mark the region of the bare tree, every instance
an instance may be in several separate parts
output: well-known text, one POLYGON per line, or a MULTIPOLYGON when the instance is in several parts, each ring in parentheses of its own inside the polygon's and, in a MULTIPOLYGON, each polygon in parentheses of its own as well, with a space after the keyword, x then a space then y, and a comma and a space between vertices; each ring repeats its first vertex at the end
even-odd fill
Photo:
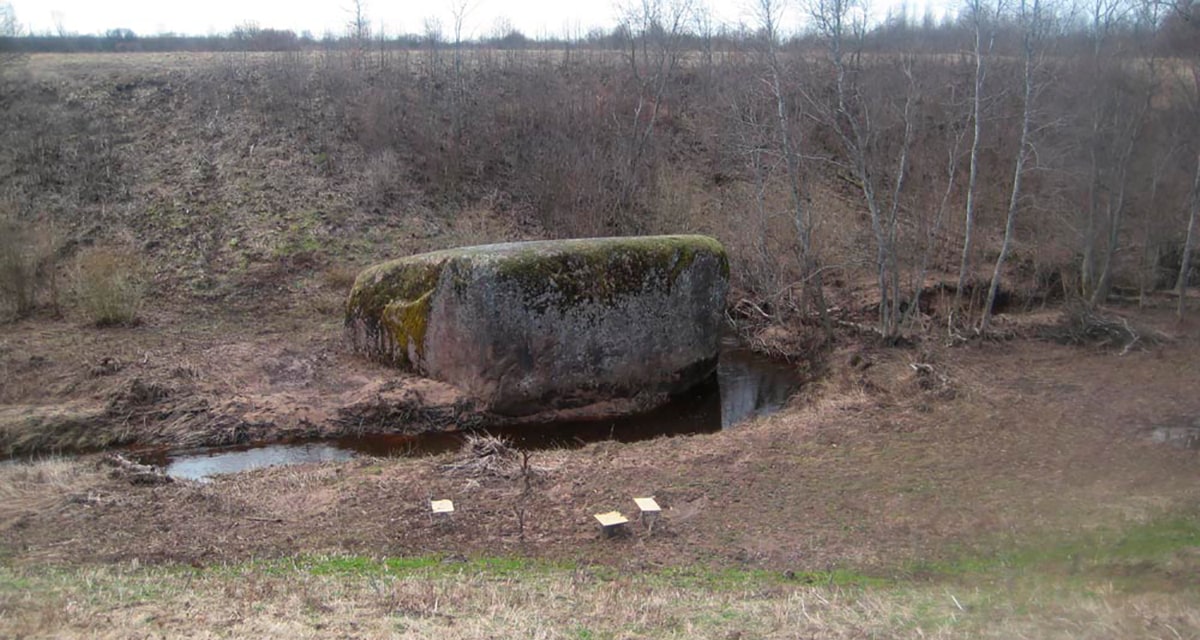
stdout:
POLYGON ((456 85, 461 91, 463 78, 463 60, 462 51, 465 22, 467 17, 473 8, 470 0, 452 0, 450 7, 454 40, 454 70, 456 85))
POLYGON ((631 117, 628 146, 618 179, 618 204, 624 212, 632 208, 634 195, 640 187, 640 167, 650 147, 670 83, 679 68, 683 53, 683 39, 687 34, 687 26, 691 20, 693 8, 692 0, 639 0, 623 9, 622 32, 627 35, 626 52, 630 71, 637 88, 637 102, 631 117))
POLYGON ((1084 239, 1083 286, 1090 305, 1098 305, 1106 299, 1111 289, 1114 259, 1118 249, 1133 178, 1138 144, 1144 132, 1158 84, 1159 70, 1157 50, 1150 36, 1161 17, 1156 3, 1143 4, 1144 11, 1138 12, 1134 24, 1134 54, 1132 58, 1119 51, 1104 51, 1104 39, 1122 17, 1132 11, 1129 7, 1114 0, 1097 0, 1093 6, 1093 21, 1096 41, 1093 56, 1097 79, 1108 77, 1109 81, 1097 84, 1103 87, 1103 94, 1093 94, 1091 155, 1092 167, 1087 226, 1090 232, 1084 239))
POLYGON ((366 0, 353 0, 348 10, 350 14, 350 19, 347 25, 352 47, 352 66, 357 70, 365 67, 365 57, 370 45, 371 36, 370 31, 370 20, 366 0))
POLYGON ((0 2, 0 68, 8 65, 20 58, 20 54, 10 40, 21 35, 22 29, 15 12, 10 2, 0 2))
POLYGON ((837 137, 845 157, 840 164, 852 174, 869 213, 872 233, 875 240, 874 265, 880 297, 879 310, 879 332, 886 337, 893 337, 899 331, 902 319, 901 268, 897 246, 902 196, 907 184, 919 92, 913 69, 915 58, 910 54, 897 55, 894 70, 883 70, 883 61, 873 61, 874 87, 865 86, 862 79, 867 70, 860 52, 866 24, 866 7, 854 0, 813 0, 807 7, 814 26, 825 47, 834 80, 832 100, 826 101, 810 96, 809 103, 837 137), (903 78, 903 89, 882 85, 886 78, 903 78), (885 132, 888 122, 894 130, 885 132), (903 105, 895 98, 902 95, 903 105))
POLYGON ((710 80, 714 72, 714 40, 717 24, 710 6, 699 1, 694 9, 694 25, 696 33, 700 41, 700 47, 702 66, 710 80))
POLYGON ((944 223, 956 182, 961 158, 962 146, 967 131, 964 121, 960 127, 952 123, 947 127, 949 141, 944 168, 945 176, 945 187, 927 230, 925 243, 921 251, 919 264, 912 282, 913 293, 911 302, 902 321, 905 326, 910 326, 919 313, 930 261, 933 254, 944 223))
POLYGON ((733 129, 739 151, 745 155, 753 180, 753 215, 744 230, 752 245, 747 267, 743 273, 751 291, 765 297, 779 291, 780 261, 772 248, 772 222, 776 214, 768 205, 768 187, 778 163, 773 152, 775 142, 769 112, 764 106, 766 102, 751 90, 731 92, 730 103, 734 124, 733 129))
POLYGON ((1200 216, 1200 152, 1198 150, 1192 188, 1190 194, 1190 206, 1187 229, 1181 259, 1181 264, 1176 284, 1178 296, 1177 316, 1182 319, 1184 312, 1187 287, 1191 270, 1191 263, 1198 231, 1197 226, 1197 221, 1200 216))
MULTIPOLYGON (((1193 140, 1196 147, 1196 160, 1191 189, 1189 195, 1189 206, 1188 221, 1177 280, 1175 288, 1178 294, 1177 316, 1182 319, 1186 305, 1186 294, 1192 268, 1192 257, 1196 246, 1200 213, 1200 140, 1193 140)), ((1192 49, 1189 53, 1190 72, 1191 78, 1183 84, 1190 89, 1189 94, 1193 126, 1200 111, 1200 47, 1195 44, 1200 36, 1200 7, 1192 0, 1174 0, 1170 7, 1175 17, 1184 24, 1185 37, 1191 43, 1192 49)), ((1194 127, 1193 136, 1197 136, 1194 127)))
POLYGON ((388 63, 387 42, 387 36, 386 25, 381 19, 375 39, 378 46, 379 60, 379 69, 385 69, 388 63))
POLYGON ((66 28, 64 14, 60 11, 51 11, 51 17, 54 28, 54 34, 59 38, 66 38, 72 35, 69 29, 66 28))
POLYGON ((466 18, 472 9, 471 0, 452 0, 450 7, 454 42, 453 67, 453 89, 450 94, 451 102, 450 108, 451 122, 451 131, 454 144, 455 153, 458 153, 462 143, 464 105, 467 93, 466 80, 463 65, 463 41, 466 18))
POLYGON ((429 16, 424 19, 423 26, 423 42, 426 47, 427 63, 426 74, 430 80, 435 80, 439 74, 439 67, 441 63, 441 49, 443 42, 443 27, 440 19, 435 16, 429 16))
POLYGON ((1141 244, 1140 267, 1138 277, 1138 307, 1145 307, 1151 292, 1160 284, 1160 263, 1164 246, 1164 216, 1157 213, 1162 210, 1162 193, 1170 190, 1170 175, 1176 171, 1179 163, 1178 155, 1186 148, 1186 125, 1183 118, 1176 117, 1154 131, 1144 144, 1151 147, 1151 158, 1147 164, 1150 172, 1149 188, 1144 201, 1140 239, 1141 244))
POLYGON ((1004 8, 1004 0, 996 0, 994 5, 988 0, 966 0, 965 8, 974 36, 973 54, 975 66, 972 100, 972 117, 973 129, 965 207, 964 234, 959 274, 954 301, 955 312, 959 310, 970 273, 972 244, 976 217, 977 183, 979 171, 979 153, 982 136, 983 97, 988 69, 988 60, 994 49, 997 25, 1004 8))
POLYGON ((992 275, 985 303, 981 311, 980 332, 986 332, 989 327, 1004 265, 1010 253, 1022 194, 1021 189, 1026 164, 1032 151, 1031 122, 1035 107, 1034 103, 1040 87, 1035 77, 1039 63, 1040 45, 1044 29, 1045 18, 1041 0, 1019 0, 1017 19, 1021 27, 1023 66, 1021 123, 1003 240, 992 275))
MULTIPOLYGON (((777 154, 783 161, 792 210, 791 220, 797 235, 798 258, 801 268, 802 287, 807 302, 811 302, 817 310, 823 327, 829 332, 830 326, 824 298, 820 266, 812 246, 812 233, 814 224, 811 213, 806 204, 805 179, 800 150, 803 143, 800 129, 793 126, 791 119, 792 106, 784 89, 783 77, 784 73, 778 53, 779 41, 779 18, 782 12, 782 0, 759 0, 755 7, 764 46, 764 59, 767 75, 765 79, 774 104, 775 136, 777 154)), ((755 156, 755 164, 759 164, 762 158, 755 156)))
POLYGON ((10 1, 0 2, 0 37, 16 37, 20 35, 21 29, 15 11, 10 1))

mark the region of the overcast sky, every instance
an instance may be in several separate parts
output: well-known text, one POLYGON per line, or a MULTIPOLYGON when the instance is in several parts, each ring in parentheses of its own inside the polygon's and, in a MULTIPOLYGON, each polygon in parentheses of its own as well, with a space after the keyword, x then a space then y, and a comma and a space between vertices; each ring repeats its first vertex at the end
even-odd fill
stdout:
MULTIPOLYGON (((342 34, 350 17, 351 0, 204 0, 187 2, 178 0, 9 0, 21 24, 37 33, 57 33, 60 28, 72 33, 95 34, 114 28, 126 28, 143 35, 167 32, 205 35, 226 32, 237 26, 253 22, 262 27, 308 31, 318 36, 328 31, 342 34)), ((612 0, 471 0, 463 34, 472 38, 494 35, 502 18, 529 36, 582 35, 593 27, 610 28, 617 23, 618 4, 612 0)), ((368 0, 365 4, 375 30, 382 22, 388 33, 422 33, 427 18, 439 19, 445 31, 450 31, 452 0, 428 0, 420 3, 409 0, 368 0)), ((708 0, 714 16, 724 23, 752 22, 747 0, 708 0)), ((956 0, 907 0, 910 12, 923 13, 928 6, 937 15, 956 0)), ((879 17, 886 13, 889 4, 898 4, 904 0, 874 0, 873 12, 879 17)), ((788 18, 788 24, 799 26, 798 17, 788 18)))

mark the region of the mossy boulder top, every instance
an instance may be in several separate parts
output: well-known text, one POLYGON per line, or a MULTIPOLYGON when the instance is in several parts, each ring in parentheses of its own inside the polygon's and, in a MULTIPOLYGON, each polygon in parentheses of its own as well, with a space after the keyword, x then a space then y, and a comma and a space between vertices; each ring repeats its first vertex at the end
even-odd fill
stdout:
POLYGON ((681 391, 712 374, 718 354, 721 319, 728 287, 728 261, 722 245, 710 237, 683 235, 526 242, 460 248, 410 256, 369 267, 358 276, 346 306, 346 330, 356 352, 456 385, 499 414, 522 416, 644 394, 681 391))

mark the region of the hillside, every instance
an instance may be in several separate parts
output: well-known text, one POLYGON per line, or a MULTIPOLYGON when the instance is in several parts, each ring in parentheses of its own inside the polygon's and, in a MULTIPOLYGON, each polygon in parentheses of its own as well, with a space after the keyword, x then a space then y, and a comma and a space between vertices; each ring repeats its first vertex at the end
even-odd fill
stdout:
MULTIPOLYGON (((773 101, 752 56, 730 55, 715 67, 685 66, 656 98, 624 72, 622 57, 594 52, 477 52, 456 74, 449 51, 411 51, 365 62, 343 53, 32 55, 2 68, 0 190, 7 253, 31 296, 0 328, 0 449, 36 458, 0 463, 0 636, 195 634, 379 637, 796 637, 1174 637, 1200 634, 1197 432, 1200 328, 1194 315, 1175 318, 1175 298, 1145 283, 1139 242, 1123 243, 1112 297, 1099 306, 1079 305, 1078 247, 1062 212, 1023 220, 991 331, 976 333, 974 319, 1003 234, 1007 141, 988 146, 970 286, 962 308, 952 306, 959 266, 963 177, 942 176, 943 149, 962 120, 935 121, 947 102, 931 99, 896 230, 903 285, 879 288, 876 237, 856 174, 830 159, 839 147, 830 129, 807 121, 802 209, 813 212, 809 262, 801 254, 790 173, 772 144, 773 101), (714 433, 541 451, 496 473, 461 473, 462 455, 370 457, 154 485, 140 485, 105 464, 105 450, 126 445, 180 448, 385 431, 395 433, 490 425, 454 387, 397 372, 349 354, 341 338, 344 298, 357 270, 385 258, 446 247, 506 240, 662 232, 710 233, 733 255, 732 327, 753 347, 787 358, 808 384, 778 413, 714 433), (630 506, 633 495, 655 495, 664 508, 662 526, 609 539, 596 531, 591 514, 630 506), (909 320, 891 333, 879 325, 881 301, 900 292, 909 320), (436 522, 427 511, 433 497, 455 499, 455 519, 436 522), (130 313, 99 323, 89 294, 130 313)), ((1048 206, 1073 197, 1057 173, 1032 179, 1048 206)), ((963 79, 961 63, 930 60, 944 77, 963 79)), ((1177 228, 1182 210, 1170 209, 1161 228, 1177 228)), ((1184 169, 1162 191, 1179 191, 1184 169)))

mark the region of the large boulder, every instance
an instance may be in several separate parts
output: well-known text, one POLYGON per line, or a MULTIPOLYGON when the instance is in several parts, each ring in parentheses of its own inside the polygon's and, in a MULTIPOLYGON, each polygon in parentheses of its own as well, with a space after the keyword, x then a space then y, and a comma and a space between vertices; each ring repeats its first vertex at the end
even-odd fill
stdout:
POLYGON ((719 242, 704 236, 655 236, 509 243, 453 249, 411 256, 369 267, 357 277, 346 308, 346 333, 357 352, 460 387, 497 414, 523 416, 645 394, 682 391, 710 375, 716 366, 722 313, 728 288, 728 259, 719 242))

